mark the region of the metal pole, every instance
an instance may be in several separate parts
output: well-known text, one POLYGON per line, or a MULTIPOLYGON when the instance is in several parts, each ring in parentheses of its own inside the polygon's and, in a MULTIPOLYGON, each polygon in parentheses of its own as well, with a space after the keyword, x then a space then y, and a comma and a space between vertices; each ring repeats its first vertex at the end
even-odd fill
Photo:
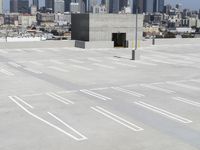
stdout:
POLYGON ((138 46, 138 7, 136 10, 136 26, 135 39, 135 50, 137 50, 138 46))
POLYGON ((138 47, 138 4, 135 5, 137 5, 136 8, 136 21, 135 19, 136 24, 135 27, 136 25, 135 32, 135 49, 132 50, 132 60, 135 60, 135 52, 136 54, 135 50, 136 51, 138 47))

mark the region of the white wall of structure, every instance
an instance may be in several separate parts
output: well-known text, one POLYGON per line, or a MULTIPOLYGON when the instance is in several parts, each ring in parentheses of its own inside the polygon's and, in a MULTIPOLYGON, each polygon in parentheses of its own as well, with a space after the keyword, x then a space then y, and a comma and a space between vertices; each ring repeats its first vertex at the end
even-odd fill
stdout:
POLYGON ((3 0, 0 0, 0 14, 4 13, 3 12, 3 0))
POLYGON ((18 18, 18 20, 19 24, 25 27, 30 26, 34 24, 36 24, 37 20, 36 22, 36 16, 26 16, 20 15, 18 18))

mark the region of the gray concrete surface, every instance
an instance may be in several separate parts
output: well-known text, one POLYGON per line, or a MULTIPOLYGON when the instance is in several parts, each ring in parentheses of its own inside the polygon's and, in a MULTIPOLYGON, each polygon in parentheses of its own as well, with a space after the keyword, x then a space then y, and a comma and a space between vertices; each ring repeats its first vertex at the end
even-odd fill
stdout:
POLYGON ((146 46, 140 49, 141 53, 141 60, 137 61, 131 61, 131 49, 100 49, 84 50, 71 47, 60 47, 59 43, 54 42, 54 47, 48 44, 39 48, 29 48, 35 46, 28 43, 22 43, 9 48, 3 47, 0 48, 0 118, 0 150, 63 150, 67 149, 74 150, 165 150, 200 150, 200 101, 199 97, 200 85, 200 48, 199 39, 195 39, 182 42, 168 41, 157 46, 148 46, 148 41, 146 41, 146 46))

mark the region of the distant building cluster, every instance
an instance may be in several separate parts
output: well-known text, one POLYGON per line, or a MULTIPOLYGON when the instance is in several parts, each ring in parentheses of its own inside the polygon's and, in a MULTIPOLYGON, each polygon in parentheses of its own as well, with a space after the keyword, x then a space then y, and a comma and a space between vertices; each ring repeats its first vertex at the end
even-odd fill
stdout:
POLYGON ((198 33, 199 35, 200 27, 200 10, 198 11, 191 10, 187 9, 183 9, 181 4, 176 4, 175 8, 168 4, 169 5, 165 5, 163 11, 161 12, 150 13, 146 13, 144 17, 144 30, 145 36, 150 36, 155 35, 159 37, 161 37, 165 36, 166 33, 171 33, 171 35, 190 35, 194 33, 196 34, 198 33))
MULTIPOLYGON (((192 11, 187 9, 183 9, 181 4, 178 4, 174 7, 168 4, 166 5, 164 0, 100 0, 102 1, 96 0, 44 0, 44 6, 41 6, 40 0, 9 0, 10 8, 6 10, 3 3, 8 0, 0 0, 0 30, 6 26, 12 26, 16 28, 22 28, 33 27, 36 29, 42 30, 44 32, 51 32, 55 30, 58 35, 58 31, 63 33, 67 33, 71 31, 71 14, 87 13, 102 14, 106 14, 110 13, 117 14, 137 14, 135 13, 143 14, 144 18, 144 36, 146 37, 157 36, 164 37, 166 33, 170 32, 175 33, 188 33, 199 32, 200 26, 200 11, 192 11)), ((52 33, 55 34, 55 32, 52 33)))
POLYGON ((0 13, 6 12, 15 13, 30 13, 33 6, 38 10, 36 11, 42 12, 61 13, 68 12, 77 13, 94 12, 113 13, 117 13, 124 12, 129 6, 129 13, 135 13, 138 8, 139 13, 148 12, 162 12, 164 7, 164 0, 101 0, 100 4, 98 0, 45 0, 45 5, 41 7, 40 6, 39 0, 9 0, 10 2, 10 8, 6 10, 6 9, 3 8, 3 2, 6 0, 0 0, 0 13), (102 7, 102 10, 96 11, 95 8, 97 9, 101 9, 102 7))

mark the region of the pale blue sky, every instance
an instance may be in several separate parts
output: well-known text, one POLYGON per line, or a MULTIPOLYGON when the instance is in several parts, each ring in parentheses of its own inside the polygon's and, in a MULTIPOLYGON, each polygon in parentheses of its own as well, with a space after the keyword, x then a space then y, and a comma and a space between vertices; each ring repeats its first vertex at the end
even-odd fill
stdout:
MULTIPOLYGON (((178 3, 181 3, 183 6, 183 8, 186 8, 199 10, 200 8, 200 0, 165 0, 167 4, 168 3, 173 4, 174 5, 178 3)), ((9 1, 11 0, 4 0, 6 8, 7 7, 9 6, 9 1)), ((43 1, 45 0, 39 0, 41 4, 45 3, 43 1)))
POLYGON ((200 8, 200 0, 166 0, 166 3, 174 4, 181 3, 183 6, 183 8, 186 8, 199 10, 200 8))

